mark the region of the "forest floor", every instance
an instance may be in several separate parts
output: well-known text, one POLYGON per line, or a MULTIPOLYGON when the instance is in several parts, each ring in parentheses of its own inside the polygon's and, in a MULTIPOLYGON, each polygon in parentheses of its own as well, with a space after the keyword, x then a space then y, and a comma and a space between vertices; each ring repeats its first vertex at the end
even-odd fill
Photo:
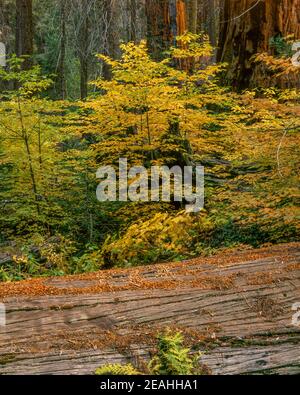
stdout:
POLYGON ((204 353, 201 362, 208 372, 214 374, 247 374, 300 373, 300 328, 296 310, 300 305, 300 242, 250 250, 229 252, 208 258, 200 258, 182 262, 147 266, 131 269, 118 269, 74 276, 32 279, 21 282, 0 284, 0 300, 6 306, 6 326, 0 326, 0 374, 92 374, 97 367, 110 363, 131 361, 141 368, 155 348, 157 334, 167 327, 184 332, 187 345, 195 351, 200 350, 204 353))

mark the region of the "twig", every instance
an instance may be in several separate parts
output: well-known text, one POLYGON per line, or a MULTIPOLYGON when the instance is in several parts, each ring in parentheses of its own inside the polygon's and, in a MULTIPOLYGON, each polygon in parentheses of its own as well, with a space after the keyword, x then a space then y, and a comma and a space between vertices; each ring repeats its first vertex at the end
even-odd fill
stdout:
POLYGON ((249 12, 257 6, 262 0, 258 0, 255 4, 248 9, 240 15, 231 19, 219 22, 222 24, 230 22, 236 20, 240 18, 249 12))
POLYGON ((294 126, 290 126, 286 128, 285 128, 279 144, 277 151, 277 160, 278 172, 281 178, 283 178, 283 175, 281 171, 280 164, 280 151, 282 147, 283 142, 289 130, 295 130, 299 128, 300 127, 294 126))

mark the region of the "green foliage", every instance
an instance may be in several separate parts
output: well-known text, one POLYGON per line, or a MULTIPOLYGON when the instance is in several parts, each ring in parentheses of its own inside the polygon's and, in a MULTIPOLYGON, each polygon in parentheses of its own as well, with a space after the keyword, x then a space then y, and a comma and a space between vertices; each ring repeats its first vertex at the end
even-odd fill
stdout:
POLYGON ((119 60, 99 56, 112 67, 112 80, 97 79, 92 83, 96 91, 85 103, 49 100, 46 95, 53 82, 36 66, 29 70, 22 70, 22 60, 12 56, 8 69, 0 69, 0 79, 7 87, 7 91, 1 93, 0 110, 0 234, 1 252, 6 244, 15 243, 17 248, 12 252, 20 261, 1 268, 1 280, 21 279, 41 275, 79 273, 98 270, 104 267, 133 266, 186 258, 240 245, 260 246, 265 243, 275 243, 298 240, 300 231, 297 219, 299 148, 299 118, 298 109, 299 93, 294 90, 262 89, 235 94, 219 86, 217 76, 223 65, 208 64, 207 59, 213 52, 205 37, 187 34, 179 38, 180 46, 171 49, 163 61, 154 61, 150 56, 145 42, 121 44, 122 55, 119 60), (103 165, 112 165, 116 168, 120 157, 128 158, 128 165, 142 165, 148 168, 153 165, 180 165, 203 164, 206 168, 205 210, 199 215, 190 215, 183 212, 184 205, 176 202, 166 203, 97 202, 96 197, 96 169, 103 165), (48 245, 50 249, 39 256, 32 254, 30 248, 34 246, 42 250, 48 245), (56 236, 62 241, 57 243, 48 242, 56 236))
POLYGON ((109 364, 97 369, 95 373, 97 375, 140 375, 141 373, 137 370, 130 364, 125 365, 117 364, 109 364))
MULTIPOLYGON (((67 102, 54 102, 40 96, 50 85, 52 81, 42 75, 39 66, 25 71, 21 69, 22 59, 12 57, 9 70, 0 69, 0 79, 17 85, 18 89, 2 93, 4 100, 0 102, 0 129, 1 147, 0 178, 3 182, 3 186, 0 190, 0 204, 2 208, 0 214, 0 232, 4 240, 13 237, 25 238, 29 240, 42 233, 46 238, 61 233, 76 241, 81 239, 84 234, 83 246, 99 237, 96 214, 98 203, 95 197, 96 182, 94 177, 96 166, 89 148, 91 144, 87 139, 70 129, 77 110, 70 108, 67 102)), ((99 222, 106 215, 99 215, 99 222)))
POLYGON ((158 349, 157 353, 151 361, 149 367, 150 372, 155 375, 187 375, 200 374, 201 370, 199 367, 199 361, 200 355, 190 356, 190 349, 183 346, 183 337, 181 333, 172 334, 171 330, 158 336, 158 349))
POLYGON ((0 272, 0 279, 3 281, 17 281, 35 277, 50 276, 48 275, 59 276, 72 273, 73 254, 77 251, 73 242, 61 236, 52 237, 46 240, 42 235, 37 234, 30 239, 30 242, 23 245, 12 258, 9 262, 2 266, 0 272))
POLYGON ((128 227, 123 235, 114 241, 108 238, 103 246, 102 251, 106 266, 136 266, 142 263, 147 264, 155 262, 178 260, 182 259, 190 253, 194 249, 194 245, 200 237, 211 232, 212 228, 212 224, 203 216, 196 216, 188 214, 184 212, 179 212, 175 215, 164 213, 158 213, 148 220, 141 220, 128 227))
MULTIPOLYGON (((148 369, 147 373, 153 375, 198 375, 202 374, 202 370, 199 364, 199 360, 201 356, 199 353, 191 357, 189 348, 185 348, 183 344, 184 340, 182 335, 180 332, 173 334, 170 329, 165 331, 165 332, 158 335, 157 352, 148 365, 148 369)), ((130 364, 126 365, 114 364, 115 365, 108 364, 96 370, 96 375, 138 375, 142 373, 137 370, 130 364)))
POLYGON ((293 43, 289 42, 288 38, 280 36, 275 36, 270 39, 270 47, 275 49, 276 55, 280 57, 291 57, 293 54, 292 48, 292 44, 293 43))
POLYGON ((75 274, 91 272, 94 272, 102 268, 103 264, 103 256, 101 252, 98 247, 99 246, 93 245, 91 245, 86 247, 84 254, 78 257, 77 256, 73 257, 70 267, 72 273, 75 274))
POLYGON ((102 55, 98 56, 111 67, 113 77, 111 81, 106 81, 101 79, 94 81, 94 85, 104 93, 84 104, 85 108, 89 109, 90 113, 87 119, 89 133, 93 130, 96 135, 102 135, 99 143, 94 146, 99 164, 116 164, 122 155, 128 158, 129 164, 143 164, 147 166, 163 164, 188 164, 191 151, 188 139, 196 127, 209 120, 207 112, 203 109, 205 93, 209 92, 210 96, 218 93, 214 77, 222 66, 210 66, 203 69, 199 58, 213 52, 207 41, 197 43, 200 37, 192 35, 190 46, 197 48, 191 53, 188 46, 186 51, 174 49, 168 58, 160 62, 153 61, 148 52, 146 42, 142 41, 138 46, 131 43, 121 45, 123 54, 119 62, 102 55), (171 66, 175 59, 187 59, 194 60, 194 70, 193 74, 186 70, 180 70, 171 66), (197 86, 201 80, 201 88, 197 86))

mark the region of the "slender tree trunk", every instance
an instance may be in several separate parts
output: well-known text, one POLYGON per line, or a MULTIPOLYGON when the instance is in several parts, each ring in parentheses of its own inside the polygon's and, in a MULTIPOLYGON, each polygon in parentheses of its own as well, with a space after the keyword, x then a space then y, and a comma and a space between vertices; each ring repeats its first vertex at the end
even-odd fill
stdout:
MULTIPOLYGON (((32 0, 16 0, 16 52, 17 56, 27 55, 28 56, 32 56, 33 52, 33 28, 32 5, 32 0)), ((32 60, 28 57, 23 64, 23 68, 26 69, 30 68, 32 64, 32 60)))
POLYGON ((129 7, 130 21, 130 25, 129 40, 135 42, 136 42, 137 36, 137 9, 138 3, 137 5, 137 0, 128 0, 129 2, 129 7))
POLYGON ((270 51, 270 39, 276 36, 280 36, 284 37, 290 34, 295 35, 295 38, 300 38, 300 0, 263 0, 259 1, 253 0, 224 0, 221 21, 221 26, 218 56, 218 60, 224 62, 228 62, 230 66, 228 71, 227 78, 236 88, 244 88, 257 84, 259 77, 261 73, 251 60, 252 56, 257 53, 270 51))
POLYGON ((64 0, 60 0, 60 32, 61 36, 60 43, 60 53, 58 70, 59 74, 59 93, 62 100, 66 99, 66 86, 65 67, 66 45, 66 1, 64 0))
MULTIPOLYGON (((8 50, 8 38, 10 29, 9 24, 10 26, 10 15, 8 15, 7 11, 7 7, 5 7, 5 5, 4 0, 0 0, 0 43, 3 43, 5 47, 4 49, 4 53, 0 53, 1 57, 7 56, 8 50)), ((6 90, 9 84, 1 79, 0 84, 0 92, 6 90)), ((2 64, 5 64, 6 62, 5 58, 2 58, 2 64)), ((0 68, 2 67, 0 63, 0 68)))
POLYGON ((39 216, 41 212, 39 202, 37 185, 35 173, 33 165, 33 161, 29 143, 29 137, 26 129, 24 123, 24 119, 21 104, 20 97, 18 97, 18 110, 20 125, 21 125, 22 137, 23 140, 25 145, 28 162, 30 175, 31 179, 32 187, 33 192, 37 210, 37 213, 39 216))
MULTIPOLYGON (((113 58, 118 58, 119 44, 118 19, 118 12, 119 0, 103 0, 104 24, 104 29, 103 33, 104 41, 104 54, 113 58)), ((105 64, 103 66, 103 78, 110 80, 112 76, 111 73, 111 69, 109 65, 105 64)), ((134 11, 132 15, 134 19, 134 11)))
POLYGON ((207 25, 207 32, 209 36, 211 44, 215 47, 217 46, 217 17, 216 4, 216 0, 211 0, 207 2, 206 3, 206 7, 207 13, 206 11, 207 25))
POLYGON ((196 34, 198 31, 198 0, 186 0, 187 5, 188 19, 188 30, 192 33, 196 34))
POLYGON ((87 10, 88 7, 87 0, 84 0, 83 9, 84 14, 82 16, 82 22, 80 28, 80 48, 79 52, 80 56, 79 55, 80 65, 80 89, 81 99, 83 100, 87 97, 88 93, 88 69, 89 47, 88 49, 89 43, 89 16, 87 10))
POLYGON ((81 99, 84 100, 88 95, 88 64, 87 60, 85 56, 82 56, 80 59, 80 91, 81 99))
MULTIPOLYGON (((112 23, 112 0, 105 0, 103 1, 104 22, 104 35, 103 33, 104 39, 104 51, 105 55, 110 56, 111 56, 111 49, 112 39, 111 35, 112 23)), ((106 63, 103 64, 103 68, 102 75, 103 73, 103 78, 107 80, 110 80, 112 76, 111 73, 111 67, 106 63)))
POLYGON ((39 158, 39 162, 40 170, 42 170, 43 165, 42 148, 42 134, 41 121, 39 118, 38 131, 38 144, 39 158))
POLYGON ((15 52, 15 48, 13 46, 13 26, 12 21, 14 17, 14 11, 13 7, 10 7, 6 0, 0 0, 0 42, 3 42, 5 45, 7 54, 10 54, 11 52, 15 52))

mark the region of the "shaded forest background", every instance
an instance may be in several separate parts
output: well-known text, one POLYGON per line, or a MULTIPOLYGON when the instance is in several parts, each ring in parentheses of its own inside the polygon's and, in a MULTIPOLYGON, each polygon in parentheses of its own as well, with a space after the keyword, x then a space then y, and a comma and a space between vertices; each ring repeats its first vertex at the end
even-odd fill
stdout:
POLYGON ((298 240, 297 205, 299 198, 299 68, 291 63, 293 43, 300 39, 300 0, 4 0, 0 0, 0 41, 6 45, 7 66, 0 68, 0 222, 0 276, 2 280, 21 279, 28 276, 85 272, 113 266, 131 266, 213 253, 227 248, 243 248, 298 240), (96 199, 96 168, 107 163, 117 167, 118 157, 128 157, 130 164, 180 166, 201 164, 206 167, 206 208, 200 215, 187 215, 179 203, 99 203, 96 199))
MULTIPOLYGON (((298 0, 263 0, 259 1, 245 0, 118 0, 52 0, 48 1, 38 0, 0 0, 0 40, 6 44, 8 54, 27 55, 31 56, 31 61, 42 66, 43 72, 56 75, 56 83, 52 93, 54 98, 85 98, 88 93, 88 81, 93 80, 101 75, 110 79, 109 68, 98 63, 94 54, 103 53, 114 58, 120 57, 120 43, 131 41, 138 42, 143 39, 147 38, 150 50, 154 58, 161 59, 170 46, 174 44, 175 37, 187 31, 208 34, 212 46, 216 48, 213 60, 230 63, 226 80, 236 87, 254 86, 258 82, 262 84, 265 76, 262 72, 261 66, 253 67, 250 61, 251 57, 257 53, 266 52, 277 54, 284 49, 283 38, 290 37, 298 38, 300 34, 299 14, 300 5, 298 0)), ((296 82, 284 81, 286 85, 292 85, 296 82)))

